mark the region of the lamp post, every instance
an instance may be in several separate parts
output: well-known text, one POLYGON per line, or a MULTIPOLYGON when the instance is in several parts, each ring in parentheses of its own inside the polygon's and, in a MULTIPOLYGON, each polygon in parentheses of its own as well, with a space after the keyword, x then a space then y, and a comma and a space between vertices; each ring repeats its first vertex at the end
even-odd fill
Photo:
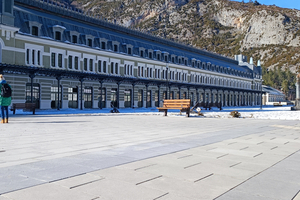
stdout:
POLYGON ((260 110, 262 110, 263 97, 262 94, 262 84, 263 80, 261 80, 261 92, 260 90, 261 94, 261 99, 260 110))
POLYGON ((167 94, 166 95, 166 99, 170 99, 170 93, 169 95, 170 90, 169 92, 169 88, 168 75, 169 65, 167 62, 166 67, 166 81, 167 85, 166 83, 167 87, 167 90, 166 88, 167 94))

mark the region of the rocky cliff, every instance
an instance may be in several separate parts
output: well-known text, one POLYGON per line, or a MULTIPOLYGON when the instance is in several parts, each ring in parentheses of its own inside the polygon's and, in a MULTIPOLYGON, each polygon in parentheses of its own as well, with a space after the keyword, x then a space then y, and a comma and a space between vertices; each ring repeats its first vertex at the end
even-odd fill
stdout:
POLYGON ((299 69, 300 63, 300 55, 299 51, 300 41, 300 10, 285 9, 274 6, 261 5, 250 3, 243 3, 226 0, 127 0, 123 1, 119 0, 59 0, 66 4, 72 5, 98 16, 119 24, 173 40, 218 53, 230 57, 241 53, 249 57, 253 56, 256 61, 260 59, 263 66, 272 68, 278 66, 278 67, 289 68, 294 72, 299 69))

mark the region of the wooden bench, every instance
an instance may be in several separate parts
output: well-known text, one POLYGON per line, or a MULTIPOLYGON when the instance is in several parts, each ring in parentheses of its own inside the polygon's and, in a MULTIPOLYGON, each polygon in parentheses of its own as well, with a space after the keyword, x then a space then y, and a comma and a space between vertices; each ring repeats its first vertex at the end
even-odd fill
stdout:
POLYGON ((14 112, 12 113, 15 114, 17 108, 18 109, 23 109, 25 111, 32 111, 34 116, 35 113, 36 105, 35 103, 13 103, 13 104, 10 110, 14 112))
POLYGON ((167 111, 170 109, 180 110, 182 112, 186 112, 186 116, 189 117, 190 113, 190 99, 172 99, 168 100, 164 100, 163 105, 163 107, 158 107, 156 108, 160 111, 158 112, 164 112, 164 116, 167 116, 167 111))

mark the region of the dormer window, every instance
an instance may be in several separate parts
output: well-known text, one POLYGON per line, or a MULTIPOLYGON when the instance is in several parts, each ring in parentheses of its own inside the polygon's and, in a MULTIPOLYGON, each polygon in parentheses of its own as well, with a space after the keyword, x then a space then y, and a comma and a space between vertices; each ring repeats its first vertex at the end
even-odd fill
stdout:
POLYGON ((90 47, 93 47, 94 36, 90 35, 86 35, 86 45, 90 47))
POLYGON ((39 23, 35 21, 29 21, 28 23, 30 31, 30 34, 36 36, 40 36, 40 31, 42 24, 39 23))
POLYGON ((79 32, 75 31, 70 31, 70 34, 71 42, 75 44, 80 43, 78 41, 80 34, 79 32))
POLYGON ((119 47, 120 43, 116 41, 112 41, 112 50, 115 52, 119 52, 119 47))
POLYGON ((169 53, 168 52, 164 52, 163 51, 162 56, 163 61, 168 62, 169 61, 168 56, 169 58, 169 53))
POLYGON ((66 28, 62 26, 58 25, 54 25, 56 26, 53 26, 54 39, 60 41, 62 41, 63 33, 64 32, 66 28))
POLYGON ((132 55, 133 53, 133 46, 129 44, 124 44, 124 46, 127 51, 126 51, 128 55, 132 55))
POLYGON ((147 50, 146 49, 147 55, 149 59, 153 59, 153 50, 152 49, 148 49, 147 50))
POLYGON ((139 47, 139 56, 143 58, 144 56, 145 58, 145 48, 141 47, 139 47))

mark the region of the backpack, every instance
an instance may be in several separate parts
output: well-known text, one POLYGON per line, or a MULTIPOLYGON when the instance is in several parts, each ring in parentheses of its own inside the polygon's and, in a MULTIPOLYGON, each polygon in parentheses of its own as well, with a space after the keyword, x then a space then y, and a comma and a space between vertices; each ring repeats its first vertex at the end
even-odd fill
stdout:
POLYGON ((7 97, 5 98, 10 97, 11 97, 12 91, 10 87, 7 83, 3 84, 2 83, 1 92, 1 96, 3 97, 7 97))

